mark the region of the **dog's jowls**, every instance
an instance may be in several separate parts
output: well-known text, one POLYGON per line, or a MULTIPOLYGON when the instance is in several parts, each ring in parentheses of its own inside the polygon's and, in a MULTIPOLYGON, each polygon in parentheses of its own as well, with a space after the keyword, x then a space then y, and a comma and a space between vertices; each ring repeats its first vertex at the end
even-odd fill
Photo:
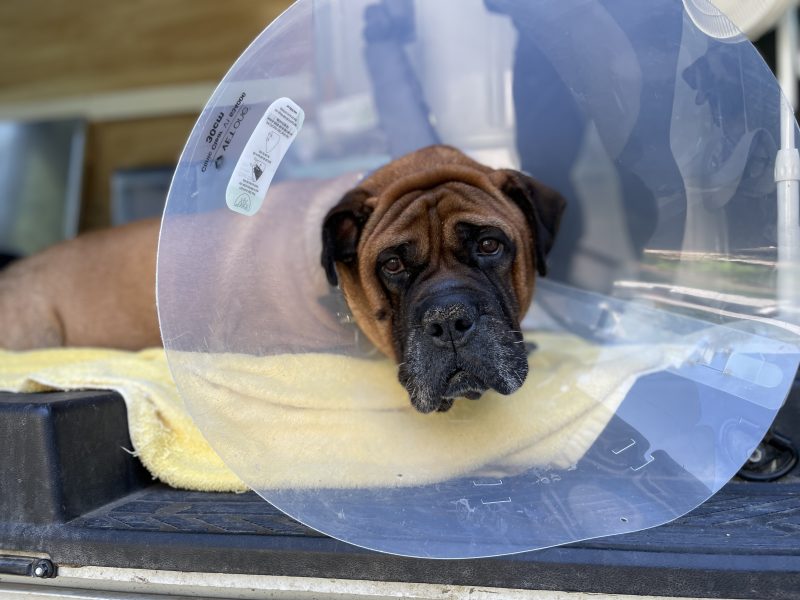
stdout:
POLYGON ((478 398, 489 388, 508 395, 523 385, 528 371, 527 352, 518 326, 532 299, 536 274, 546 275, 546 256, 552 246, 565 203, 561 196, 528 176, 512 170, 494 170, 476 163, 454 148, 436 145, 407 155, 377 171, 344 196, 328 214, 324 223, 322 262, 331 284, 340 286, 360 328, 381 351, 399 361, 399 379, 409 393, 413 406, 421 412, 446 411, 457 397, 478 398))

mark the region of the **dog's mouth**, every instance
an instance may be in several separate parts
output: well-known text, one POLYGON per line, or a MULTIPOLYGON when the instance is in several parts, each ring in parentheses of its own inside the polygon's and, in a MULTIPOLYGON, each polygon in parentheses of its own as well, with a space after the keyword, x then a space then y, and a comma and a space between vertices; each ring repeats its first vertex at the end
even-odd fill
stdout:
POLYGON ((478 400, 488 388, 478 377, 462 369, 457 369, 448 377, 445 392, 441 395, 445 399, 449 399, 454 400, 458 398, 466 398, 472 400, 478 400))

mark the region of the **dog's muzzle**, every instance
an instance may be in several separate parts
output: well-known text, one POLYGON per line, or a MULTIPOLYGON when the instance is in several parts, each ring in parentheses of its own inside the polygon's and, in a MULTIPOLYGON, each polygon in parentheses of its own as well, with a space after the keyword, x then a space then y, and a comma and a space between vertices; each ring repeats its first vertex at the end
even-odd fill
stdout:
POLYGON ((456 398, 478 399, 487 389, 492 388, 504 394, 512 393, 521 385, 527 374, 527 355, 516 327, 508 322, 497 302, 478 291, 449 288, 429 295, 417 302, 408 324, 407 341, 400 370, 400 380, 409 392, 412 404, 419 412, 447 411, 456 398))

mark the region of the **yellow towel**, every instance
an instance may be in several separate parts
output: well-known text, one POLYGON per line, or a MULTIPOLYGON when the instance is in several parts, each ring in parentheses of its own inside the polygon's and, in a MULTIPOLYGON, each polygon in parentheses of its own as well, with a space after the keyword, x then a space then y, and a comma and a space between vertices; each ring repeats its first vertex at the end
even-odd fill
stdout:
POLYGON ((154 476, 175 487, 207 491, 243 491, 248 486, 262 490, 281 488, 403 486, 437 482, 464 475, 505 475, 534 467, 571 468, 597 438, 638 376, 664 368, 677 360, 675 348, 632 346, 596 347, 570 335, 539 333, 532 335, 539 347, 532 357, 529 379, 521 390, 508 398, 489 391, 480 401, 459 400, 449 413, 421 415, 414 411, 396 377, 396 366, 387 360, 369 360, 325 354, 262 357, 228 354, 172 353, 173 366, 192 414, 217 451, 242 479, 233 474, 211 448, 190 417, 170 375, 163 349, 132 353, 115 351, 63 349, 18 353, 0 352, 0 390, 20 392, 86 389, 112 389, 126 400, 133 449, 154 476))

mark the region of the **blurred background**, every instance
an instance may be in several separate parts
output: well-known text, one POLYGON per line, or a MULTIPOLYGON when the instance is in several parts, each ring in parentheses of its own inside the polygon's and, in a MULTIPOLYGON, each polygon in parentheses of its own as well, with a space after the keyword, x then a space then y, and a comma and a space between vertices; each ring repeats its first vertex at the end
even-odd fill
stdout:
POLYGON ((0 264, 12 256, 26 255, 76 233, 160 213, 174 166, 202 106, 233 62, 261 30, 291 4, 290 0, 225 0, 140 0, 124 3, 101 0, 6 0, 0 4, 0 153, 0 264))
MULTIPOLYGON (((25 256, 80 232, 160 214, 174 166, 202 106, 229 67, 259 32, 291 4, 290 0, 226 0, 141 0, 125 3, 96 0, 6 0, 0 4, 0 124, 0 266, 14 257, 25 256)), ((774 34, 768 31, 757 43, 768 62, 774 65, 774 34)))

